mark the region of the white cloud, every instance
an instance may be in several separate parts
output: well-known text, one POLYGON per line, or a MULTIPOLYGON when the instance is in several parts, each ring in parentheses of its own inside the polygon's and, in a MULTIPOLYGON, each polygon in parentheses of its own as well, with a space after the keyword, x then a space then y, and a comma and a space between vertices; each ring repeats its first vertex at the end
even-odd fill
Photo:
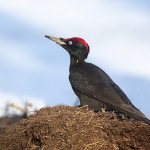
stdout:
MULTIPOLYGON (((14 104, 19 107, 23 109, 25 108, 25 103, 28 102, 32 104, 32 107, 28 107, 29 113, 29 114, 33 112, 38 109, 42 108, 42 107, 46 106, 45 101, 43 99, 29 96, 19 96, 12 93, 9 93, 0 91, 0 116, 4 115, 6 110, 6 105, 9 104, 14 104)), ((19 110, 11 107, 7 107, 9 108, 7 112, 7 114, 20 114, 23 113, 19 110)))
POLYGON ((2 43, 1 42, 0 57, 0 62, 6 65, 8 65, 14 67, 18 69, 24 70, 28 70, 33 72, 38 71, 42 71, 48 68, 48 64, 47 64, 43 62, 32 53, 27 46, 23 46, 17 43, 12 42, 7 40, 5 41, 1 39, 2 43))
MULTIPOLYGON (((99 51, 95 50, 92 55, 93 55, 93 58, 96 59, 97 62, 100 62, 105 64, 114 70, 120 72, 127 74, 131 74, 133 75, 145 77, 145 78, 150 79, 150 71, 148 68, 148 64, 150 64, 150 54, 149 47, 150 49, 150 44, 148 41, 147 43, 147 38, 144 38, 138 39, 134 37, 134 33, 129 33, 130 36, 125 35, 114 37, 110 37, 106 40, 108 40, 108 44, 104 42, 105 43, 102 42, 99 47, 99 51), (101 54, 102 52, 102 56, 101 54)), ((96 46, 92 46, 95 47, 92 49, 97 49, 96 46)))
MULTIPOLYGON (((10 14, 21 20, 25 22, 38 31, 44 34, 44 32, 54 34, 58 36, 81 36, 86 39, 89 43, 91 48, 91 57, 97 64, 102 63, 108 66, 113 70, 124 73, 137 75, 146 78, 150 79, 150 69, 148 69, 148 64, 150 64, 150 58, 149 60, 150 52, 150 41, 149 43, 150 35, 150 11, 146 9, 146 10, 135 5, 140 5, 138 4, 133 5, 130 1, 124 2, 118 2, 104 1, 92 0, 94 1, 86 0, 81 1, 79 0, 74 1, 64 0, 61 1, 57 0, 53 1, 45 0, 44 1, 40 0, 25 0, 21 1, 17 0, 11 1, 6 0, 1 3, 0 7, 3 12, 10 14)), ((38 63, 37 61, 32 64, 38 63)))

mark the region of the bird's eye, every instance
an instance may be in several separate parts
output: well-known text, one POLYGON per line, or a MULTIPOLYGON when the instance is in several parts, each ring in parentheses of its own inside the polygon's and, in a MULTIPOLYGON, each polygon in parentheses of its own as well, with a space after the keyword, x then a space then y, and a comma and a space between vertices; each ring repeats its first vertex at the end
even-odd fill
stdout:
POLYGON ((74 43, 71 41, 68 42, 70 46, 71 45, 74 43))

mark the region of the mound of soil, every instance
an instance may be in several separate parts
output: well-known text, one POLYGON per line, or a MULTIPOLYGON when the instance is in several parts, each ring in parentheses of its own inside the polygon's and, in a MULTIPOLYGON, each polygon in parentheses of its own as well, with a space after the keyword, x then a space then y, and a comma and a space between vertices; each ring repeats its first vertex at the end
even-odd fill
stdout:
POLYGON ((0 120, 0 129, 2 127, 6 127, 6 126, 17 122, 21 120, 22 119, 27 118, 27 115, 25 114, 21 115, 17 115, 9 116, 1 117, 0 120))
POLYGON ((0 150, 54 150, 150 150, 150 126, 144 123, 130 120, 118 120, 114 113, 102 112, 95 113, 86 107, 79 108, 75 107, 63 106, 52 107, 40 109, 36 114, 24 119, 19 122, 6 127, 7 128, 1 128, 0 133, 0 150))

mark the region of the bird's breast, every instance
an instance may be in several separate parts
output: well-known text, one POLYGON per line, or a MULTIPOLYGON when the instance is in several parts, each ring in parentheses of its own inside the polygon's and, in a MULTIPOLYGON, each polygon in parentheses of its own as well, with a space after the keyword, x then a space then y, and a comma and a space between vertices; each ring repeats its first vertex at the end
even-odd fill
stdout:
POLYGON ((73 89, 77 89, 80 90, 84 88, 84 87, 89 85, 89 80, 88 82, 87 77, 86 79, 83 71, 83 70, 78 71, 80 70, 72 70, 74 71, 70 72, 69 78, 71 85, 73 89))

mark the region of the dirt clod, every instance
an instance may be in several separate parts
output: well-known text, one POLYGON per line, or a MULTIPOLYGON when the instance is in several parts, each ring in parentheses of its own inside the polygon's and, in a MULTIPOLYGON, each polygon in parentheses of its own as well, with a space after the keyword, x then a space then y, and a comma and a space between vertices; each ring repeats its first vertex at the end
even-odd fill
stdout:
POLYGON ((118 120, 114 113, 104 112, 95 113, 86 107, 78 108, 79 107, 60 106, 52 107, 44 108, 40 110, 35 114, 26 119, 24 119, 17 123, 13 124, 1 129, 0 140, 0 150, 54 150, 150 150, 150 126, 144 123, 135 121, 123 120, 118 120))

